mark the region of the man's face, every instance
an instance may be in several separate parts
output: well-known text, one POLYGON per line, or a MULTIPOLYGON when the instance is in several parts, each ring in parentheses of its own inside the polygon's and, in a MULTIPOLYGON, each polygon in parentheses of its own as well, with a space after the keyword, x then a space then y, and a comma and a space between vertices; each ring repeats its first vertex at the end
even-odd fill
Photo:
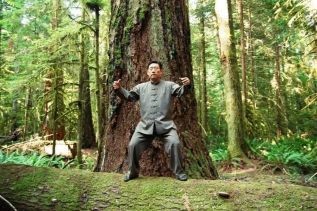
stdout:
POLYGON ((154 82, 158 82, 161 78, 163 74, 163 70, 161 68, 160 70, 159 64, 153 63, 151 64, 150 64, 147 71, 147 75, 149 76, 150 80, 154 82))

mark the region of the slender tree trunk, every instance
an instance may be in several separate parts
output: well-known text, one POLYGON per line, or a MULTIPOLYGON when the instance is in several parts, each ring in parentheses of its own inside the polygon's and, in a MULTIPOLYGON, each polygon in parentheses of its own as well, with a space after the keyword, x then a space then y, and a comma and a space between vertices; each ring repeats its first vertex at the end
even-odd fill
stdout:
POLYGON ((3 0, 0 0, 0 75, 2 72, 2 67, 4 63, 3 55, 2 40, 2 27, 3 29, 2 25, 3 13, 2 15, 3 11, 2 13, 3 7, 3 0))
POLYGON ((246 49, 244 30, 244 11, 243 0, 239 0, 238 3, 239 12, 240 30, 240 38, 241 58, 241 62, 242 82, 242 101, 244 118, 245 118, 249 115, 246 114, 247 110, 248 91, 247 88, 247 71, 246 56, 246 52, 245 47, 246 49))
MULTIPOLYGON (((59 44, 60 43, 56 43, 54 47, 53 45, 50 50, 52 54, 56 59, 52 61, 53 63, 50 70, 46 75, 45 84, 45 92, 44 96, 45 100, 44 107, 45 105, 44 126, 43 125, 44 134, 49 139, 53 140, 53 154, 55 154, 55 150, 56 140, 60 140, 64 139, 65 135, 65 124, 63 116, 64 110, 65 108, 63 96, 63 71, 61 67, 54 63, 60 58, 59 56, 55 49, 56 49, 59 44)), ((52 29, 53 33, 58 29, 60 21, 61 12, 62 8, 60 0, 53 0, 52 3, 52 10, 53 12, 51 21, 52 29)))
MULTIPOLYGON (((109 39, 103 39, 103 46, 101 54, 102 62, 102 71, 103 69, 102 80, 103 84, 102 87, 102 92, 101 109, 103 109, 104 118, 103 131, 104 131, 102 135, 105 136, 106 129, 108 124, 109 116, 110 94, 109 87, 111 91, 110 87, 105 85, 111 83, 112 78, 109 77, 109 54, 108 56, 109 48, 109 39)), ((103 14, 101 24, 101 37, 105 37, 109 38, 110 36, 109 32, 110 18, 111 17, 110 10, 108 10, 104 13, 103 14)), ((98 149, 103 146, 98 141, 98 149)))
MULTIPOLYGON (((55 152, 56 140, 60 140, 64 139, 65 133, 65 127, 64 118, 62 117, 65 108, 63 96, 63 88, 64 76, 62 68, 58 65, 57 64, 53 64, 54 78, 53 80, 54 84, 54 99, 52 107, 53 107, 53 118, 51 118, 53 121, 53 154, 55 154, 55 152)), ((53 10, 52 27, 53 31, 57 30, 59 26, 61 20, 60 19, 62 7, 61 2, 60 0, 54 0, 53 3, 53 10)), ((56 43, 56 46, 58 46, 58 43, 56 43)))
MULTIPOLYGON (((77 155, 81 154, 81 148, 89 148, 95 145, 96 141, 93 124, 92 117, 91 103, 90 94, 90 86, 89 82, 90 76, 89 77, 88 58, 88 50, 86 51, 87 47, 87 43, 89 42, 88 37, 85 31, 82 31, 81 36, 81 43, 80 62, 81 64, 79 78, 79 121, 78 136, 79 134, 78 143, 78 151, 77 155)), ((83 22, 85 22, 85 9, 83 8, 82 17, 83 22)), ((81 156, 78 156, 78 160, 79 158, 81 156)))
POLYGON ((256 108, 256 104, 257 86, 257 82, 255 70, 254 65, 254 51, 253 38, 252 34, 253 24, 252 17, 251 8, 249 8, 249 49, 248 47, 249 51, 250 69, 251 74, 252 86, 252 90, 253 96, 252 100, 253 104, 253 108, 256 108))
MULTIPOLYGON (((208 129, 208 120, 207 99, 207 95, 206 74, 206 52, 205 31, 205 19, 204 15, 201 15, 200 20, 199 26, 200 30, 200 51, 200 72, 201 80, 200 78, 201 88, 201 103, 200 107, 202 131, 202 136, 206 141, 208 129)), ((203 5, 203 0, 200 0, 199 3, 202 7, 203 5)))
POLYGON ((281 75, 280 64, 280 46, 277 45, 275 48, 275 54, 276 64, 274 78, 274 86, 276 102, 276 136, 279 137, 287 134, 286 115, 285 102, 283 98, 282 87, 281 75))
POLYGON ((32 100, 31 102, 32 92, 31 87, 27 87, 26 93, 25 104, 24 122, 23 136, 23 140, 25 141, 26 140, 26 136, 28 132, 29 126, 29 112, 32 107, 32 100))
MULTIPOLYGON (((126 1, 112 0, 112 14, 110 28, 110 49, 109 68, 111 79, 108 85, 112 87, 112 81, 121 78, 123 86, 128 89, 137 84, 148 80, 146 72, 148 62, 154 59, 162 61, 164 66, 166 80, 178 81, 179 77, 186 76, 193 80, 190 50, 190 39, 188 11, 184 0, 171 0, 167 1, 161 0, 150 2, 145 0, 137 1, 126 1)), ((105 138, 99 150, 98 161, 96 171, 116 171, 121 172, 127 170, 127 145, 140 118, 139 113, 139 107, 137 103, 130 103, 120 99, 112 91, 111 96, 111 114, 105 138)), ((173 118, 177 126, 183 146, 183 154, 186 172, 193 177, 199 177, 216 178, 217 174, 201 136, 201 131, 198 124, 196 110, 196 103, 193 88, 188 94, 179 99, 175 99, 173 106, 174 110, 173 118)), ((140 162, 142 175, 173 175, 167 164, 168 158, 164 153, 163 144, 159 141, 155 141, 152 147, 143 154, 140 162)))
POLYGON ((219 34, 221 58, 220 59, 223 72, 226 109, 226 119, 228 126, 228 150, 231 158, 238 157, 244 159, 246 158, 245 153, 247 151, 247 147, 244 138, 244 125, 242 113, 242 104, 239 78, 234 40, 233 25, 232 19, 231 0, 216 0, 216 4, 215 6, 217 19, 217 23, 219 28, 219 34))
POLYGON ((17 116, 19 111, 17 110, 19 110, 18 105, 18 99, 17 101, 16 97, 15 95, 12 101, 12 113, 13 113, 12 117, 11 130, 10 132, 12 133, 17 130, 19 126, 18 122, 18 118, 17 116))
MULTIPOLYGON (((3 0, 0 0, 0 77, 2 77, 3 69, 2 69, 4 65, 3 51, 2 42, 2 31, 3 25, 2 27, 3 14, 2 9, 3 11, 3 0)), ((1 132, 0 133, 0 135, 5 134, 4 131, 5 133, 5 126, 1 124, 0 125, 0 131, 3 131, 1 132)), ((0 94, 0 103, 2 100, 1 91, 0 94)), ((2 85, 0 85, 0 88, 2 88, 2 85)))
POLYGON ((315 63, 314 61, 315 65, 315 70, 317 73, 317 26, 315 26, 315 34, 314 38, 315 36, 314 41, 314 46, 315 52, 314 50, 315 56, 315 63))
POLYGON ((198 94, 197 102, 197 106, 198 120, 201 125, 202 121, 202 108, 201 110, 202 102, 202 87, 201 80, 202 76, 201 78, 202 73, 200 68, 198 66, 198 70, 197 73, 198 71, 197 82, 198 86, 197 89, 198 91, 197 96, 198 94))
POLYGON ((255 137, 257 129, 256 130, 255 116, 253 115, 256 109, 256 95, 257 97, 256 91, 257 93, 256 84, 256 77, 254 65, 254 52, 252 28, 253 26, 251 10, 252 9, 248 8, 248 16, 249 28, 248 33, 246 33, 247 36, 246 41, 246 45, 245 47, 247 51, 245 57, 246 55, 245 60, 249 62, 248 65, 250 73, 250 77, 248 81, 247 81, 249 85, 249 89, 246 84, 247 93, 246 91, 246 96, 247 100, 245 101, 246 105, 245 110, 245 117, 248 125, 249 126, 245 128, 245 132, 249 138, 251 138, 255 137), (250 92, 250 95, 248 95, 248 92, 250 92), (248 100, 250 101, 248 104, 248 100))
MULTIPOLYGON (((109 60, 108 56, 109 44, 109 40, 107 39, 103 39, 103 42, 101 46, 100 54, 100 58, 102 58, 101 66, 100 68, 102 71, 102 76, 101 78, 103 86, 102 84, 101 88, 102 86, 101 103, 101 112, 103 115, 103 122, 102 127, 103 131, 102 136, 103 138, 104 135, 108 118, 108 110, 109 100, 108 91, 108 87, 104 85, 108 80, 108 68, 109 60)), ((106 11, 108 12, 104 12, 102 18, 100 26, 101 30, 100 31, 100 37, 109 37, 109 27, 110 11, 106 11)), ((98 142, 98 147, 100 144, 100 142, 98 142)))
POLYGON ((99 42, 100 22, 100 7, 96 6, 94 10, 95 12, 95 61, 96 70, 95 68, 96 91, 96 96, 97 116, 97 142, 100 143, 100 141, 103 135, 104 131, 104 126, 105 110, 101 106, 102 94, 101 96, 102 88, 102 83, 100 74, 99 61, 99 42))

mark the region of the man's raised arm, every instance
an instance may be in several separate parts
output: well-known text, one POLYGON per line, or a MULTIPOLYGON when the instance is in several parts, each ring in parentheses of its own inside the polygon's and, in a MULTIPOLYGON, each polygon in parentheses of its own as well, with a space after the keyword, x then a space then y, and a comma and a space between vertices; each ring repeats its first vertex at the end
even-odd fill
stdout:
POLYGON ((121 83, 121 79, 117 79, 119 80, 113 82, 113 88, 118 95, 121 96, 121 95, 126 99, 129 101, 137 101, 139 99, 139 95, 137 87, 138 86, 134 87, 131 91, 125 90, 127 89, 122 88, 121 83))
POLYGON ((192 86, 190 86, 191 84, 190 79, 187 77, 180 77, 179 79, 181 80, 182 86, 179 86, 181 85, 175 83, 175 85, 173 87, 172 91, 172 95, 175 96, 179 97, 183 95, 185 91, 185 86, 186 88, 186 90, 192 86))

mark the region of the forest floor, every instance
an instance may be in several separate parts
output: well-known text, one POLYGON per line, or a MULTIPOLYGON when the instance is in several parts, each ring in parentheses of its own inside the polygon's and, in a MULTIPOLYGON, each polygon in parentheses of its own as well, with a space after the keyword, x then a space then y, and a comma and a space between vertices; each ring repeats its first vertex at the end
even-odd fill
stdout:
POLYGON ((6 198, 19 210, 135 210, 234 210, 317 210, 317 187, 315 178, 309 184, 300 178, 284 174, 274 174, 253 169, 238 170, 229 172, 220 172, 220 180, 190 179, 184 183, 173 178, 163 177, 140 177, 126 183, 122 181, 123 175, 115 173, 98 173, 85 170, 71 169, 63 170, 52 168, 41 168, 19 165, 2 164, 0 168, 0 195, 6 198), (228 193, 224 195, 220 192, 228 193))

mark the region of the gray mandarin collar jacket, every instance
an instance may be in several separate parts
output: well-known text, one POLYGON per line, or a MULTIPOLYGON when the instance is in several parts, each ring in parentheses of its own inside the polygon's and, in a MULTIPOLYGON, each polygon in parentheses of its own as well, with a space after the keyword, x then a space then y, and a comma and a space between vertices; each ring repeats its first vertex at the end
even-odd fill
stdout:
POLYGON ((176 129, 176 125, 171 118, 171 104, 173 96, 179 97, 184 94, 184 85, 180 86, 180 85, 170 81, 159 80, 161 81, 157 84, 152 84, 150 81, 136 85, 131 91, 128 91, 122 87, 118 90, 127 100, 131 101, 135 101, 139 100, 140 104, 140 108, 141 120, 136 127, 136 131, 144 134, 153 135, 154 131, 157 134, 163 134, 167 132, 171 129, 176 129))

